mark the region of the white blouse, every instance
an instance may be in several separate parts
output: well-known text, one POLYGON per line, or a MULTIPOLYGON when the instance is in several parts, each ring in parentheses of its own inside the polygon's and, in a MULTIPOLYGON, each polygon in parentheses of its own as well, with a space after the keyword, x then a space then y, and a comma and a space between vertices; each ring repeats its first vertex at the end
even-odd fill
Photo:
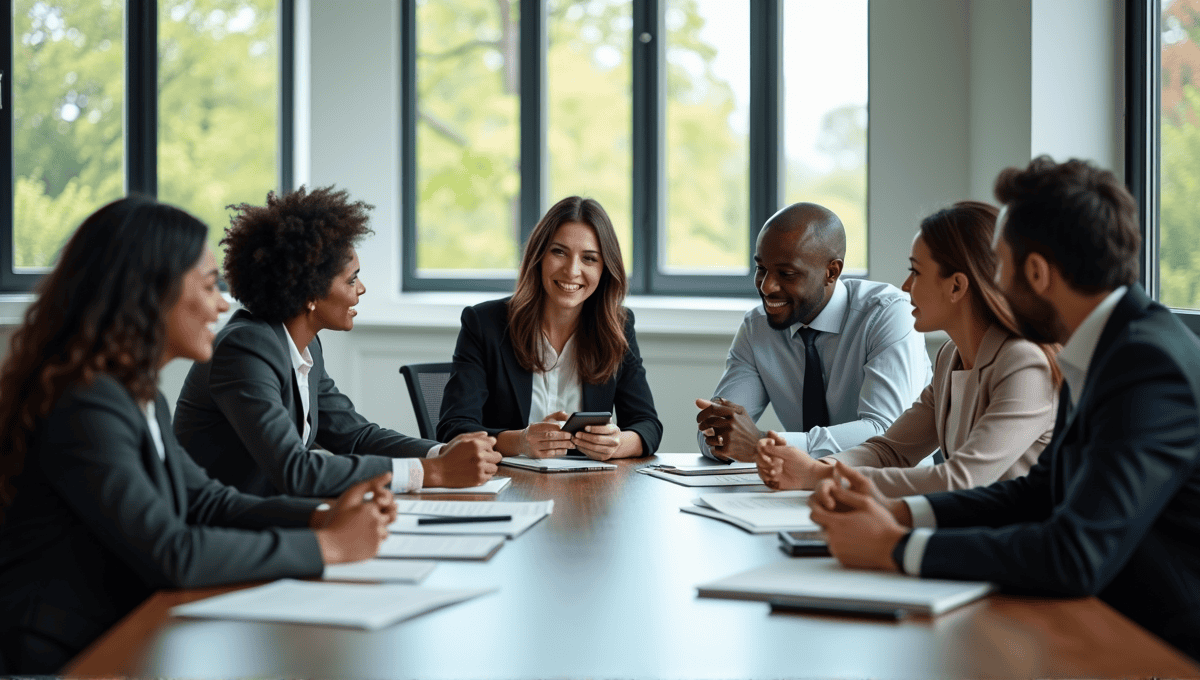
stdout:
POLYGON ((542 353, 551 365, 547 371, 534 373, 532 377, 532 390, 529 417, 529 424, 541 422, 547 416, 558 411, 563 411, 569 414, 581 410, 582 400, 582 390, 575 360, 574 335, 566 341, 561 354, 557 353, 543 333, 542 338, 542 353))

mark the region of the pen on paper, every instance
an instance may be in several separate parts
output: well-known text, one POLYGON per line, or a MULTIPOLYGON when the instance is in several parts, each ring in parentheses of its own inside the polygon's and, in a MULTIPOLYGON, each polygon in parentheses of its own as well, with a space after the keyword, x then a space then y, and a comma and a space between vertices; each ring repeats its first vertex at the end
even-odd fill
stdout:
POLYGON ((430 525, 453 524, 483 522, 493 522, 512 521, 511 515, 490 515, 486 516, 480 515, 478 516, 456 516, 434 517, 420 517, 417 521, 417 525, 430 525))

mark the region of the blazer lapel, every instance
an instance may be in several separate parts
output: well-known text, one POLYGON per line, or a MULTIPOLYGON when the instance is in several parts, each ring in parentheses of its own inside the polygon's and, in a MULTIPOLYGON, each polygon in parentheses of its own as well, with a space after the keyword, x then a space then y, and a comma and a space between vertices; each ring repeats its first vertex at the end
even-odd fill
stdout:
MULTIPOLYGON (((307 447, 311 448, 315 441, 319 419, 319 401, 318 397, 321 377, 324 373, 323 364, 323 353, 318 339, 315 337, 308 347, 313 364, 308 376, 309 408, 309 422, 311 426, 310 434, 305 443, 307 447)), ((300 432, 303 437, 303 413, 299 417, 301 424, 300 432)), ((297 406, 302 410, 302 405, 297 406)))
MULTIPOLYGON (((303 439, 304 429, 304 423, 303 406, 290 353, 289 340, 285 335, 287 331, 282 324, 272 324, 271 326, 275 332, 283 359, 284 372, 290 384, 291 402, 291 417, 297 428, 297 432, 303 439)), ((310 375, 310 395, 313 384, 312 374, 316 372, 316 362, 314 354, 314 367, 310 375)), ((313 420, 315 424, 315 400, 312 399, 313 420)), ((312 427, 314 434, 316 428, 312 427)))
POLYGON ((501 353, 505 369, 509 375, 509 383, 513 392, 512 397, 519 411, 520 422, 528 423, 531 405, 532 391, 532 374, 520 366, 516 358, 508 337, 507 329, 505 329, 501 353))
POLYGON ((156 398, 155 417, 162 434, 164 456, 160 461, 152 436, 147 428, 144 444, 144 448, 148 447, 149 455, 166 473, 164 492, 170 494, 173 499, 176 514, 180 517, 186 517, 186 493, 180 461, 178 460, 179 450, 172 446, 170 413, 164 398, 156 398))

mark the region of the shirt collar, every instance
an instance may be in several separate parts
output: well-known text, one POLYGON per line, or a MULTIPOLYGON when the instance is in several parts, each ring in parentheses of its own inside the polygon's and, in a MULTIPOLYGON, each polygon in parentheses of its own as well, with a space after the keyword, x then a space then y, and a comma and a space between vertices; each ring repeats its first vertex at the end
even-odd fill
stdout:
MULTIPOLYGON (((848 305, 848 290, 839 278, 835 281, 833 293, 829 301, 817 316, 807 325, 815 330, 828 333, 840 333, 844 322, 848 305)), ((789 336, 795 336, 799 329, 804 328, 805 324, 798 322, 789 327, 789 336)))
POLYGON ((1092 310, 1071 336, 1058 354, 1058 361, 1063 369, 1063 375, 1070 387, 1072 400, 1076 401, 1081 393, 1088 369, 1100 337, 1115 307, 1128 290, 1128 286, 1121 286, 1113 291, 1092 310))
POLYGON ((302 353, 297 347, 291 335, 284 325, 284 333, 290 353, 291 362, 294 370, 300 371, 301 367, 305 367, 305 374, 313 365, 313 361, 310 352, 306 346, 302 353))

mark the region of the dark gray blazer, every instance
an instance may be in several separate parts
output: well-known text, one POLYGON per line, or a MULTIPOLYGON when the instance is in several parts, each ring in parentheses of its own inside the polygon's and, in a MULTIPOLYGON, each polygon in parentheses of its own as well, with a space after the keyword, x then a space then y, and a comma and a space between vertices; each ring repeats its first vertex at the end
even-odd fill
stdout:
MULTIPOLYGON (((522 368, 518 362, 509 336, 507 304, 509 297, 464 308, 461 319, 462 325, 453 357, 453 371, 444 392, 437 432, 439 439, 446 441, 459 434, 483 430, 493 436, 503 431, 524 429, 528 424, 532 393, 532 373, 522 368)), ((642 455, 654 455, 662 438, 663 427, 657 416, 636 340, 633 313, 628 311, 624 333, 629 346, 616 375, 606 383, 598 385, 582 383, 582 411, 614 411, 620 429, 636 431, 642 441, 642 455)))
POLYGON ((996 581, 1010 590, 1064 596, 1097 595, 1120 612, 1195 658, 1200 660, 1200 342, 1169 310, 1151 300, 1134 284, 1115 307, 1099 339, 1077 404, 1072 410, 1064 383, 1053 437, 1028 475, 977 489, 928 495, 939 526, 926 546, 922 576, 996 581))
POLYGON ((217 334, 211 362, 193 364, 178 399, 174 417, 174 432, 189 454, 214 477, 245 492, 261 495, 287 494, 301 496, 334 497, 355 483, 392 470, 391 458, 424 457, 437 442, 413 438, 372 424, 356 412, 350 399, 340 393, 325 370, 319 338, 307 345, 314 363, 309 375, 311 432, 308 441, 303 440, 303 411, 285 330, 281 324, 269 324, 240 309, 217 334), (332 456, 311 450, 315 445, 337 455, 332 456))
POLYGON ((145 417, 126 388, 105 374, 88 386, 75 387, 61 398, 33 436, 22 474, 16 478, 17 496, 0 527, 0 647, 12 673, 53 673, 157 589, 205 587, 250 580, 320 576, 324 566, 315 534, 306 526, 316 501, 280 497, 268 499, 245 495, 208 477, 181 448, 171 432, 168 405, 160 393, 156 400, 156 417, 164 441, 165 460, 159 458, 145 417))

